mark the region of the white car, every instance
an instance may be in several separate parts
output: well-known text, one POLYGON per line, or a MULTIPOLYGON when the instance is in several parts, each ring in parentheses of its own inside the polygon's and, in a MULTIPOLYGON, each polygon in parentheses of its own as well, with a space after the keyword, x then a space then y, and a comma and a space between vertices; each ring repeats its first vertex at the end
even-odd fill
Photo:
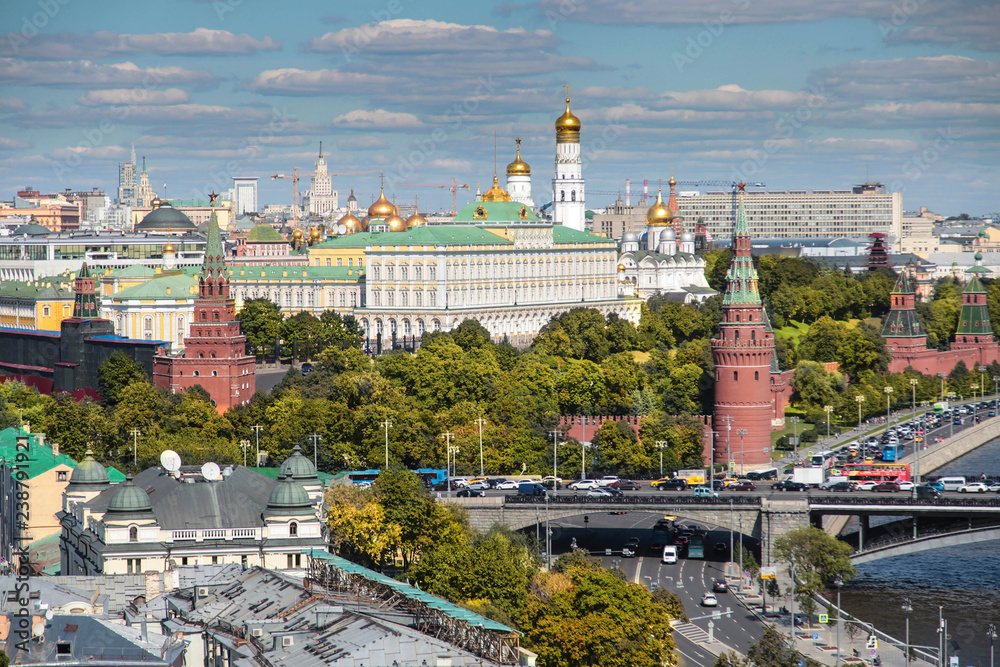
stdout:
POLYGON ((981 482, 973 482, 960 487, 958 490, 959 493, 985 493, 988 489, 987 485, 981 482))
POLYGON ((598 488, 601 485, 595 480, 585 479, 576 481, 568 485, 568 489, 578 490, 582 490, 598 488))
POLYGON ((916 487, 915 483, 908 481, 902 481, 898 482, 899 490, 902 491, 911 491, 916 487))
POLYGON ((588 490, 586 496, 589 497, 611 497, 613 496, 612 492, 607 489, 599 487, 595 487, 588 490))
POLYGON ((705 607, 718 607, 718 599, 714 594, 710 592, 706 592, 701 599, 701 605, 705 607))
POLYGON ((519 482, 512 480, 508 480, 497 484, 496 489, 501 490, 517 490, 519 487, 519 482))
POLYGON ((857 486, 857 490, 864 491, 872 491, 879 482, 873 481, 866 481, 860 482, 857 486))
POLYGON ((620 481, 620 477, 613 475, 612 475, 602 477, 600 480, 597 480, 597 484, 602 487, 608 486, 616 482, 620 481))

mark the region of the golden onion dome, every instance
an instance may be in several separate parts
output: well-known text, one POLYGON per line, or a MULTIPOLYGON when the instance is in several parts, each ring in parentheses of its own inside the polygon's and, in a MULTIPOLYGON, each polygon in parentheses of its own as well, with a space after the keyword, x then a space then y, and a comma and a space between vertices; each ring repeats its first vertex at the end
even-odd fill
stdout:
POLYGON ((662 226, 669 225, 672 221, 674 216, 668 207, 664 203, 662 199, 662 192, 658 190, 657 198, 653 206, 647 211, 646 218, 647 225, 652 226, 662 226))
POLYGON ((322 235, 321 234, 320 230, 316 228, 310 228, 309 230, 309 234, 310 238, 318 238, 322 235))
POLYGON ((529 165, 521 159, 519 148, 521 140, 519 136, 516 140, 517 148, 516 156, 515 160, 507 165, 506 172, 508 176, 517 175, 531 175, 531 169, 529 165))
POLYGON ((155 210, 159 208, 160 207, 162 203, 158 196, 154 196, 150 203, 151 209, 155 210))
POLYGON ((368 217, 385 219, 392 215, 397 215, 396 207, 385 197, 383 188, 378 199, 368 208, 368 217))
POLYGON ((580 120, 570 111, 570 99, 567 94, 566 101, 566 108, 564 113, 556 120, 555 127, 557 134, 574 133, 579 133, 582 125, 580 120))
POLYGON ((406 220, 406 224, 407 228, 422 226, 427 225, 427 220, 419 212, 418 207, 415 207, 415 212, 406 220))
POLYGON ((624 264, 619 264, 617 268, 618 272, 620 273, 625 272, 626 268, 624 264))
POLYGON ((360 231, 364 232, 368 231, 370 222, 371 222, 372 218, 371 216, 366 216, 360 220, 360 231))
POLYGON ((493 186, 487 191, 481 195, 481 201, 486 202, 507 202, 512 201, 511 197, 506 191, 499 187, 498 178, 497 174, 495 172, 493 182, 493 186))
POLYGON ((176 254, 176 249, 169 238, 167 244, 163 248, 163 253, 166 254, 170 253, 171 254, 176 254))
POLYGON ((349 212, 337 221, 337 226, 343 225, 345 229, 345 233, 350 234, 360 231, 361 225, 361 221, 350 212, 349 212))
POLYGON ((394 212, 384 219, 384 223, 388 226, 389 230, 393 232, 406 231, 407 227, 407 224, 405 220, 394 212))
POLYGON ((301 229, 295 229, 292 235, 293 239, 297 241, 302 239, 303 233, 301 229))

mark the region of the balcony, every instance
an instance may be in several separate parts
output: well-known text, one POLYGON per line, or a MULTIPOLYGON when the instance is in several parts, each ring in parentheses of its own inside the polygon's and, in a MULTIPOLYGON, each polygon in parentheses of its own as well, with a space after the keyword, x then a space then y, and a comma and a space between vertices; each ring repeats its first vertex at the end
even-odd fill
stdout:
POLYGON ((230 541, 234 539, 248 539, 259 540, 261 537, 261 528, 233 528, 231 529, 212 529, 178 530, 169 531, 167 542, 193 541, 198 542, 219 540, 230 541))

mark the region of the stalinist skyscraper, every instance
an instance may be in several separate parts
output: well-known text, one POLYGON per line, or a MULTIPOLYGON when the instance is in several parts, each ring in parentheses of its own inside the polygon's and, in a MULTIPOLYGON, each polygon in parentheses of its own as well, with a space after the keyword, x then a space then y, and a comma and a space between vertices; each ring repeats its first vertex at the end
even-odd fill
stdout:
POLYGON ((555 122, 556 138, 555 174, 553 180, 553 219, 555 223, 583 231, 585 224, 585 202, 580 143, 581 121, 570 111, 570 100, 567 87, 566 110, 555 122))

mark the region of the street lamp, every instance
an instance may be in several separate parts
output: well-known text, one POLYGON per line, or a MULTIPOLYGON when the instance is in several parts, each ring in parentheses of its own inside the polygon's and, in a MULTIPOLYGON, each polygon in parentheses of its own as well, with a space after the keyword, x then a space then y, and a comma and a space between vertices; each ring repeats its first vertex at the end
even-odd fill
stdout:
POLYGON ((858 429, 860 433, 861 425, 862 405, 865 401, 865 396, 859 394, 855 396, 855 400, 858 405, 858 429))
POLYGON ((995 385, 995 389, 994 394, 996 400, 998 393, 998 385, 1000 385, 1000 376, 994 376, 993 378, 995 385))
POLYGON ((903 601, 902 610, 904 612, 906 621, 905 622, 905 659, 907 667, 909 667, 910 661, 910 651, 909 628, 909 615, 914 610, 908 597, 903 601))
MULTIPOLYGON (((453 450, 451 442, 454 437, 454 433, 446 432, 439 436, 446 441, 446 487, 449 499, 451 496, 451 457, 453 450)), ((457 453, 458 447, 454 447, 455 453, 457 453)))
MULTIPOLYGON (((837 648, 835 667, 839 667, 840 661, 840 649, 841 645, 840 640, 840 628, 843 623, 843 614, 841 608, 841 589, 844 583, 843 579, 840 575, 836 575, 833 582, 837 589, 837 621, 836 625, 837 633, 837 640, 836 644, 837 648)), ((793 628, 794 626, 794 618, 793 620, 793 628)))
POLYGON ((557 458, 557 448, 558 444, 557 439, 561 432, 557 429, 548 432, 553 436, 553 480, 552 485, 553 493, 556 493, 558 489, 557 458))
POLYGON ((793 424, 793 436, 794 458, 795 462, 797 463, 799 459, 798 454, 798 445, 797 426, 800 420, 799 416, 791 416, 790 420, 793 424))
POLYGON ((737 429, 737 433, 740 437, 741 452, 741 461, 740 474, 745 474, 744 448, 744 436, 748 434, 748 430, 744 428, 737 429))
POLYGON ((592 446, 589 443, 583 442, 581 444, 581 479, 586 479, 585 472, 585 462, 586 450, 592 446))
POLYGON ((660 451, 660 461, 659 472, 661 479, 663 476, 663 449, 669 446, 669 441, 660 440, 656 441, 655 445, 660 451))
POLYGON ((994 641, 998 637, 995 624, 991 623, 988 629, 988 635, 987 635, 990 640, 990 667, 994 667, 994 641))
POLYGON ((137 436, 141 433, 139 429, 133 428, 130 432, 133 436, 134 467, 137 465, 137 436))
POLYGON ((890 400, 893 389, 890 385, 883 388, 887 398, 887 412, 886 425, 888 429, 890 422, 890 400))
POLYGON ((945 397, 945 380, 946 376, 943 372, 938 374, 939 379, 940 377, 941 383, 941 400, 943 401, 945 397))
POLYGON ((245 439, 240 440, 240 445, 243 450, 244 454, 244 467, 247 467, 247 450, 250 445, 250 441, 245 439))
POLYGON ((388 436, 388 430, 394 425, 387 419, 380 424, 385 430, 385 468, 388 469, 389 463, 388 436))
POLYGON ((260 425, 255 425, 251 427, 255 432, 256 448, 256 456, 255 467, 259 467, 260 463, 259 440, 260 432, 264 427, 260 425))
POLYGON ((826 414, 827 428, 827 438, 829 441, 830 435, 830 415, 833 410, 833 406, 829 405, 824 405, 823 409, 826 414))
POLYGON ((480 417, 475 420, 479 427, 479 434, 480 456, 480 477, 484 476, 483 444, 483 427, 486 422, 486 420, 480 417))

